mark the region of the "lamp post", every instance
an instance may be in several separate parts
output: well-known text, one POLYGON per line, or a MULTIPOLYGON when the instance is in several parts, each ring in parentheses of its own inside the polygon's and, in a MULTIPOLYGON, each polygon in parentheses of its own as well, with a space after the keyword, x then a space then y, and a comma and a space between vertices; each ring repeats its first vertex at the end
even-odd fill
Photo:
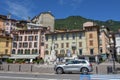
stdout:
POLYGON ((115 48, 113 43, 110 43, 107 47, 109 48, 110 56, 109 60, 110 59, 112 59, 113 65, 113 74, 115 71, 115 63, 114 50, 115 48))

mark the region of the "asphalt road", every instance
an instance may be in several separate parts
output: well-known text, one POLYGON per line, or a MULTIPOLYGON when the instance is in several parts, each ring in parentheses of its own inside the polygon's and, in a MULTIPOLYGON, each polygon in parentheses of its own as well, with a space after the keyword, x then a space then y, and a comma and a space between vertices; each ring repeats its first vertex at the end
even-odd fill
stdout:
POLYGON ((80 74, 58 74, 60 75, 56 74, 52 73, 53 74, 45 73, 18 73, 14 72, 16 73, 12 72, 0 72, 0 80, 89 80, 89 79, 84 79, 85 78, 90 78, 90 79, 91 80, 120 80, 120 74, 116 74, 104 75, 89 75, 91 76, 87 75, 87 77, 84 77, 84 78, 80 76, 82 75, 80 74), (81 79, 79 78, 81 77, 81 79))

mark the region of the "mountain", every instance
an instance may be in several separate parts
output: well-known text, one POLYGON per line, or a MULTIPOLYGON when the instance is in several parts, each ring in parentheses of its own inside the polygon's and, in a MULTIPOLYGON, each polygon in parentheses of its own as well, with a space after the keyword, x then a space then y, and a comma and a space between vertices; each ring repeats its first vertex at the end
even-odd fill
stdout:
POLYGON ((90 19, 84 18, 80 16, 69 16, 69 17, 62 19, 56 19, 55 22, 55 29, 70 29, 68 30, 77 29, 82 29, 82 27, 83 23, 88 21, 92 21, 96 23, 101 26, 104 25, 110 28, 110 30, 114 31, 114 32, 118 30, 119 28, 120 30, 120 21, 116 21, 112 20, 102 21, 90 19))

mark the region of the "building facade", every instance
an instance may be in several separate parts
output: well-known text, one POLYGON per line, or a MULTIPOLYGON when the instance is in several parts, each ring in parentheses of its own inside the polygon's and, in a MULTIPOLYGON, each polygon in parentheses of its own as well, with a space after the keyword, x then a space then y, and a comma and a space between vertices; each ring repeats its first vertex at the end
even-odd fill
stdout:
POLYGON ((0 16, 0 29, 5 30, 5 20, 7 16, 1 15, 0 16))
POLYGON ((7 57, 11 56, 12 42, 12 38, 10 36, 0 35, 0 57, 4 62, 5 58, 9 58, 7 57))
POLYGON ((6 34, 10 34, 11 31, 16 29, 16 25, 17 21, 15 19, 11 19, 11 15, 6 15, 8 16, 2 15, 0 15, 0 28, 3 30, 5 30, 6 34))
POLYGON ((115 33, 115 42, 116 46, 115 46, 117 58, 118 61, 120 61, 120 31, 119 31, 115 33))
POLYGON ((49 12, 44 12, 40 13, 37 17, 36 15, 31 21, 36 24, 39 24, 41 26, 48 27, 52 33, 53 31, 54 33, 54 28, 55 20, 53 15, 49 12))
POLYGON ((12 54, 10 58, 13 59, 29 59, 32 63, 32 60, 36 58, 37 57, 44 57, 41 55, 45 53, 42 53, 41 49, 42 45, 43 47, 44 45, 41 40, 42 40, 42 35, 44 32, 44 30, 42 29, 29 29, 27 30, 20 30, 14 31, 12 32, 13 38, 12 53, 12 54))
POLYGON ((69 57, 73 57, 73 58, 77 57, 81 59, 86 59, 92 62, 100 62, 98 61, 107 59, 107 55, 109 54, 109 51, 107 47, 109 43, 109 29, 108 31, 107 27, 102 28, 96 24, 92 22, 87 22, 83 24, 83 28, 82 30, 78 30, 66 31, 58 32, 46 33, 45 51, 45 60, 49 60, 51 55, 51 50, 52 44, 55 44, 55 51, 56 55, 60 54, 64 54, 65 55, 61 55, 59 56, 69 57))

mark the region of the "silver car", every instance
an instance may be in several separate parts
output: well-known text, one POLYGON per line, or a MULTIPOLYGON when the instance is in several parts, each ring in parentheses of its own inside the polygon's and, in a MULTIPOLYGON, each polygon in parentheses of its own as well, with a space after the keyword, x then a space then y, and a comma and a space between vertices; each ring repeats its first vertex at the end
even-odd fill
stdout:
POLYGON ((57 74, 61 74, 67 72, 81 72, 85 74, 87 74, 89 72, 93 71, 92 64, 90 64, 87 60, 81 59, 72 59, 70 60, 64 64, 55 65, 54 70, 55 70, 57 74))

